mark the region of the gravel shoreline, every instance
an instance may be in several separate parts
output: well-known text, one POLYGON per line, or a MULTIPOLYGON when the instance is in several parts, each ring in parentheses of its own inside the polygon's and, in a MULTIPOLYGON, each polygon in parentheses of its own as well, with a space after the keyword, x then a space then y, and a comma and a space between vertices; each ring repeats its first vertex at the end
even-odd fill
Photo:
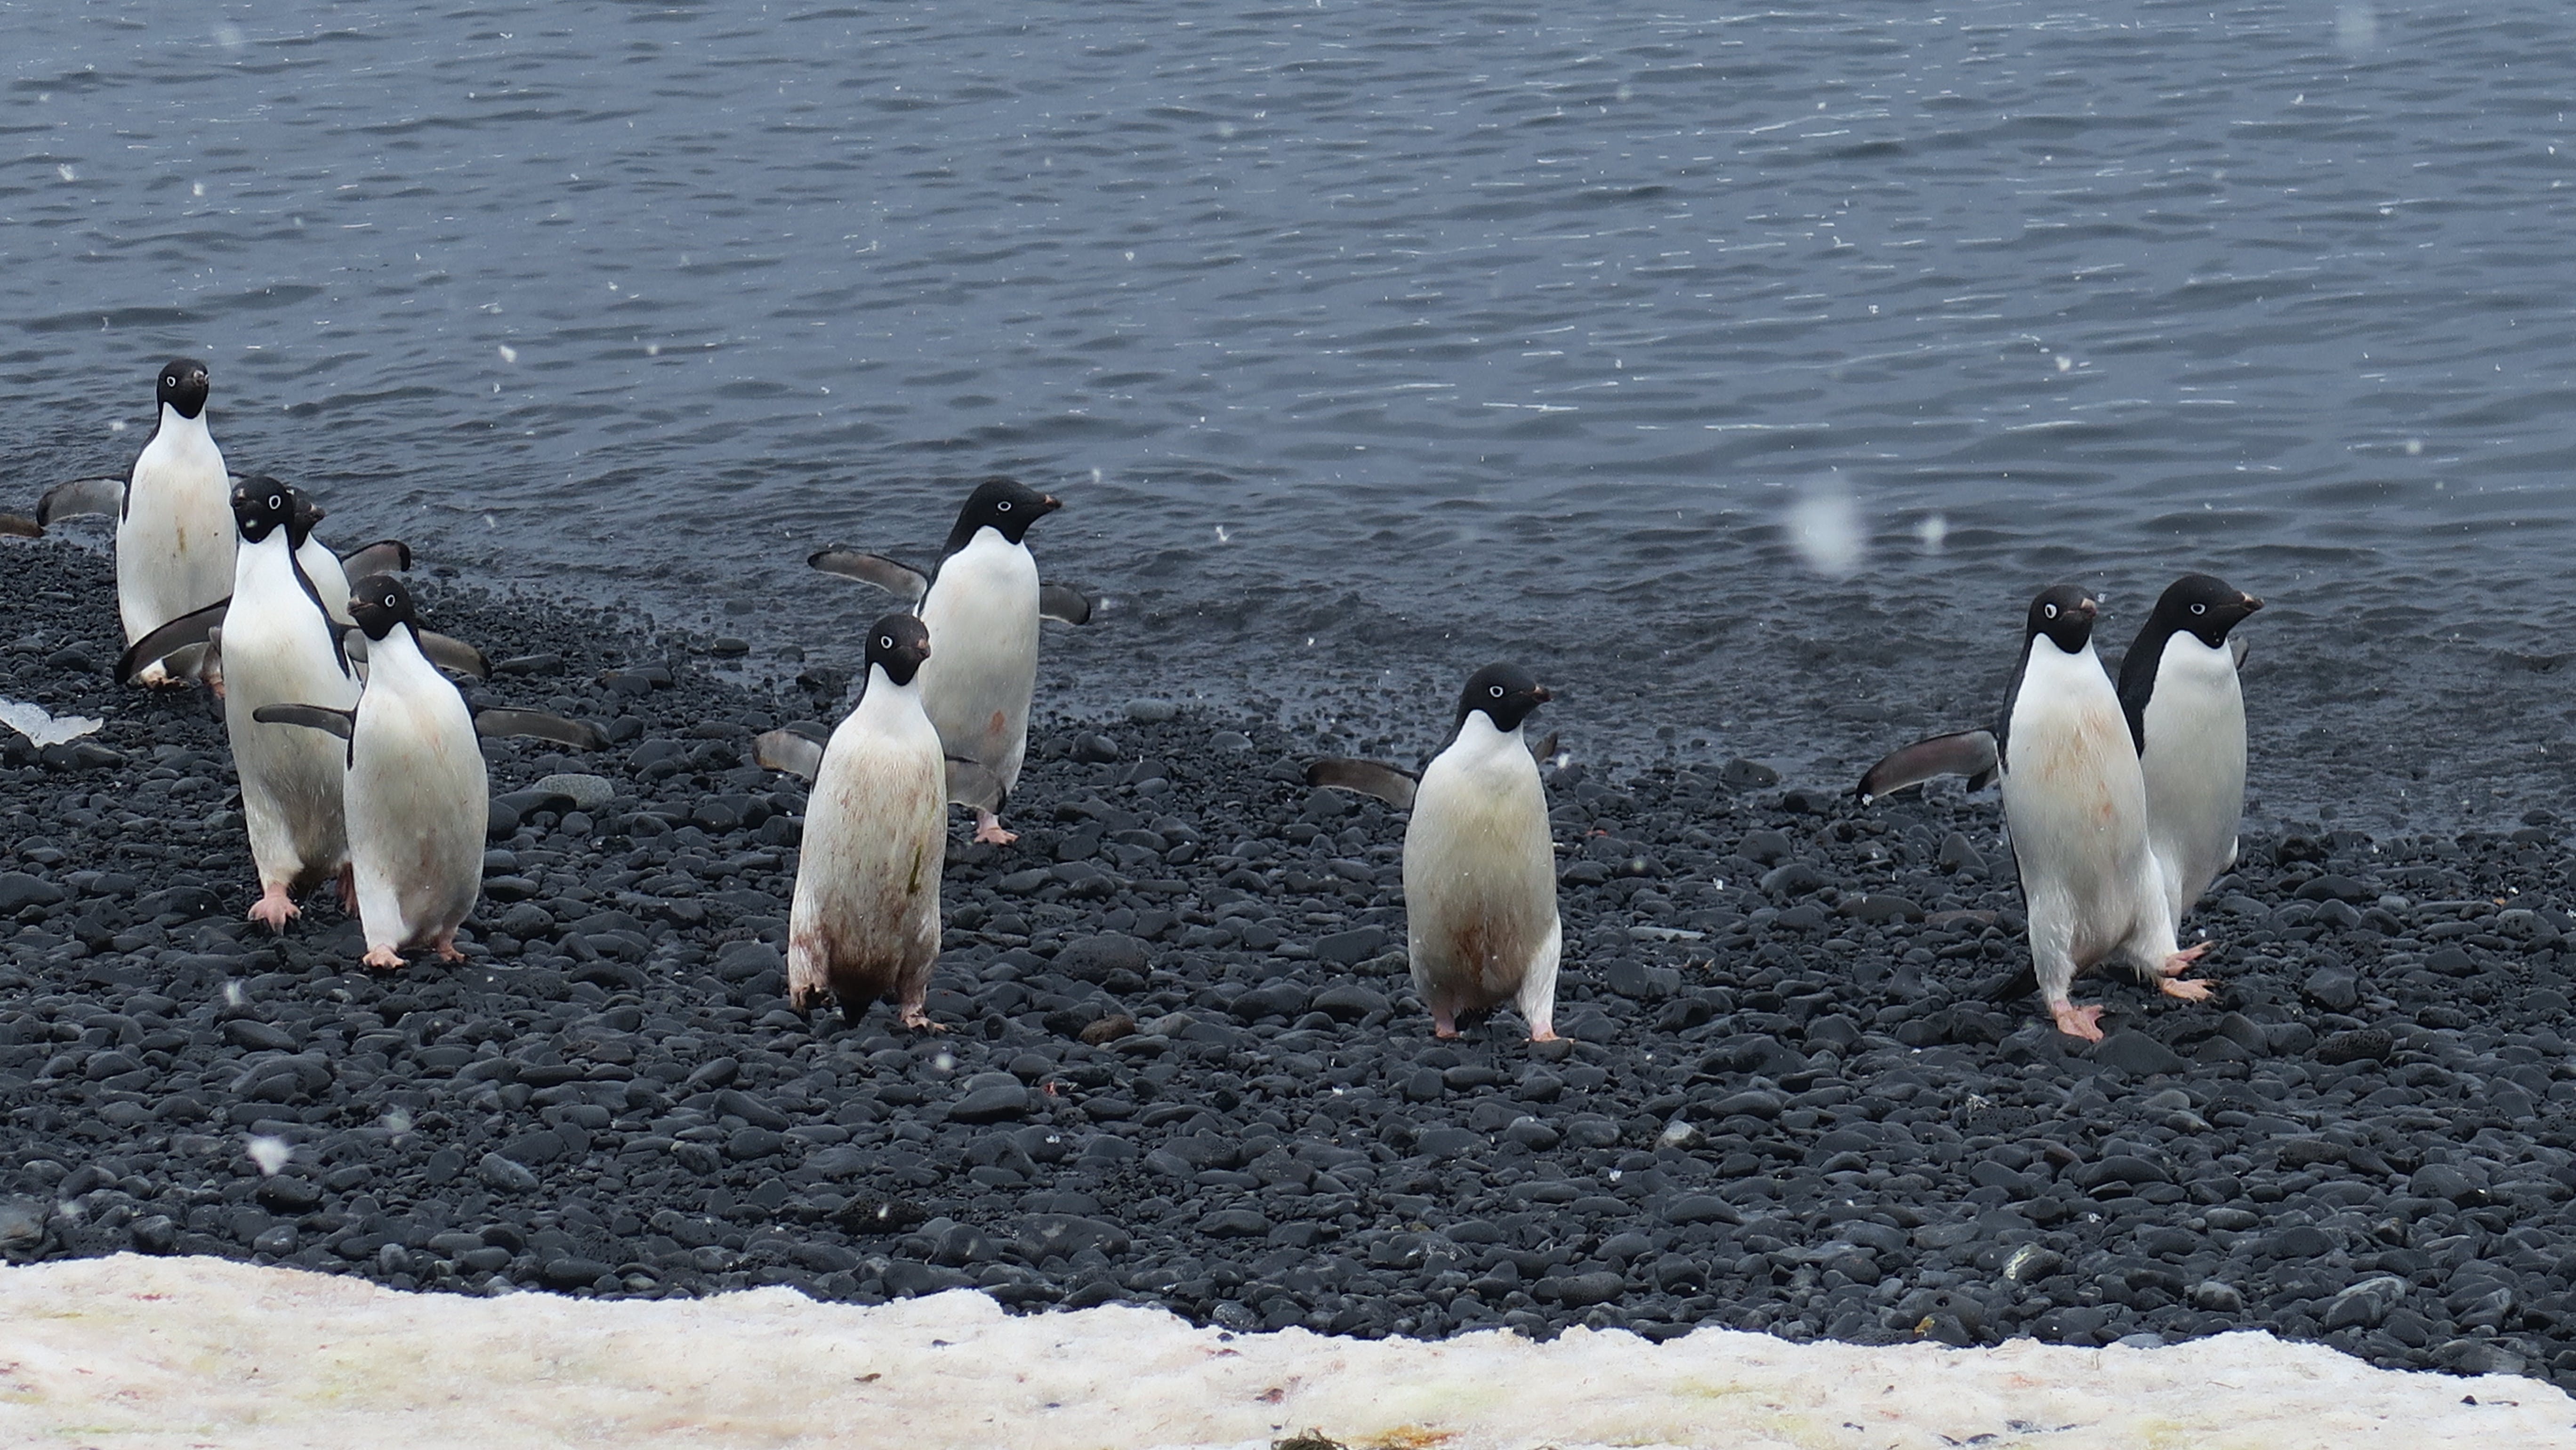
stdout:
POLYGON ((194 698, 117 689, 111 569, 94 551, 53 540, 7 550, 17 588, 0 635, 0 697, 108 719, 98 735, 39 751, 0 730, 0 1248, 15 1262, 140 1248, 360 1274, 401 1289, 665 1296, 775 1283, 859 1303, 975 1285, 1016 1310, 1138 1301, 1233 1330, 1298 1326, 1361 1337, 1622 1326, 1659 1340, 1708 1324, 1865 1343, 2160 1343, 2245 1327, 2332 1344, 2380 1365, 2536 1374, 2576 1388, 2576 1171, 2566 826, 2538 809, 2515 832, 2381 838, 2310 828, 2256 837, 2192 922, 2217 937, 2211 1003, 2171 1003, 2128 981, 2084 981, 2112 1035, 2089 1053, 1983 989, 2025 960, 1994 797, 1853 805, 1840 782, 1777 782, 1759 765, 1629 767, 1585 760, 1580 709, 1551 707, 1575 763, 1550 773, 1568 947, 1555 1044, 1532 1048, 1511 1016, 1437 1044, 1401 969, 1400 814, 1301 783, 1314 754, 1416 752, 1431 739, 1289 734, 1263 720, 1139 700, 1117 721, 1040 721, 1006 849, 952 842, 931 1037, 901 1033, 883 1006, 853 1029, 786 1008, 780 959, 802 786, 746 763, 753 734, 797 718, 836 718, 846 668, 755 691, 725 678, 742 642, 647 639, 584 606, 424 586, 424 619, 501 661, 488 696, 599 721, 619 744, 594 758, 495 741, 496 819, 468 965, 365 974, 354 924, 317 900, 283 940, 242 921, 252 883, 220 730, 194 698), (273 1174, 248 1151, 261 1138, 289 1150, 273 1174))

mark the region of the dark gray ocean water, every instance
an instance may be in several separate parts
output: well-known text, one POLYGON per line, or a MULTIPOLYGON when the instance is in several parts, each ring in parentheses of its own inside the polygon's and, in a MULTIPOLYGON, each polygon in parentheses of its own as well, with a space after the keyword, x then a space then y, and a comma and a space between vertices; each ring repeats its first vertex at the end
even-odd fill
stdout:
POLYGON ((1435 742, 1457 679, 1492 656, 1520 657, 1560 691, 1553 722, 1579 753, 1769 758, 1796 779, 1839 785, 1887 745, 1990 715, 2030 592, 2060 578, 2101 589, 2116 647, 2174 573, 2207 568, 2273 601, 2249 627, 2257 815, 2379 825, 2495 824, 2562 803, 2571 785, 2571 453, 2575 11, 2534 0, 2463 6, 1857 3, 1738 11, 1480 3, 1038 4, 0 7, 0 505, 24 507, 52 480, 127 465, 150 427, 152 369, 183 352, 213 364, 215 430, 234 464, 311 484, 346 541, 395 532, 467 578, 607 600, 779 645, 842 650, 881 599, 801 566, 822 542, 926 552, 973 477, 1007 470, 1066 498, 1034 537, 1045 570, 1109 597, 1088 632, 1051 632, 1050 701, 1095 710, 1150 692, 1358 722, 1343 741, 1412 753, 1435 742))

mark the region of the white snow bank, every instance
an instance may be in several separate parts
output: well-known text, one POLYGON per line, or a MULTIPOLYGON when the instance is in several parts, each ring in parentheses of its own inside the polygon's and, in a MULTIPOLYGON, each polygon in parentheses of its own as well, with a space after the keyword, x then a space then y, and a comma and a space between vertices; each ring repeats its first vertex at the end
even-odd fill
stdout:
POLYGON ((2159 1447, 2217 1450, 2576 1446, 2576 1402, 2546 1383, 2500 1375, 2471 1380, 2377 1370, 2333 1351, 2242 1333, 2157 1350, 2053 1348, 2025 1341, 1990 1350, 1793 1344, 1758 1334, 1709 1329, 1658 1347, 1624 1333, 1575 1331, 1546 1346, 1494 1332, 1436 1342, 1335 1340, 1302 1331, 1232 1337, 1130 1306, 1013 1318, 969 1291, 871 1308, 818 1304, 780 1288, 694 1301, 581 1301, 531 1293, 488 1299, 396 1293, 363 1281, 201 1259, 125 1256, 0 1270, 0 1442, 13 1446, 260 1447, 797 1446, 1083 1450, 1172 1446, 1257 1447, 1309 1426, 1354 1447, 1725 1446, 1730 1450, 2159 1447))
POLYGON ((54 717, 41 706, 0 698, 0 724, 15 730, 37 747, 45 747, 83 737, 102 728, 103 720, 81 716, 54 717))

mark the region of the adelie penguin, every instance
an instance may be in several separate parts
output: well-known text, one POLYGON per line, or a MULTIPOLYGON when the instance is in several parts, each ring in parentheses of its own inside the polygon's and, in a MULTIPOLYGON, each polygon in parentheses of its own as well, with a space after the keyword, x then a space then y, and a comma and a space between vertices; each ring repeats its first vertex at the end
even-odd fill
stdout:
MULTIPOLYGON (((2189 574, 2169 585, 2121 661, 2117 691, 2145 780, 2150 842, 2165 880, 2168 910, 2176 928, 2217 876, 2235 862, 2246 771, 2246 729, 2239 674, 2247 649, 2230 631, 2262 607, 2262 601, 2207 574, 2189 574)), ((1949 772, 1968 776, 1971 791, 1991 782, 1997 771, 1997 741, 1991 731, 1969 731, 1916 742, 1886 756, 1866 774, 1856 793, 1865 802, 1949 772)))
POLYGON ((1402 855, 1411 977, 1440 1038, 1455 1037, 1460 1016, 1513 1002, 1534 1041, 1553 1041, 1552 1013, 1562 945, 1554 855, 1545 795, 1535 759, 1522 734, 1523 722, 1551 693, 1517 665, 1495 664, 1475 672, 1462 690, 1452 739, 1416 780, 1393 767, 1364 760, 1322 760, 1309 765, 1308 782, 1366 793, 1411 811, 1402 855))
POLYGON ((919 683, 924 708, 939 734, 948 761, 947 799, 976 810, 976 840, 1005 845, 1017 838, 999 820, 1024 763, 1041 616, 1082 624, 1089 619, 1091 603, 1072 589, 1042 584, 1024 540, 1029 527, 1061 504, 1008 478, 986 479, 969 495, 942 550, 935 574, 928 575, 885 557, 836 548, 819 551, 808 560, 818 570, 873 583, 915 603, 937 652, 925 666, 919 683))
POLYGON ((297 556, 302 540, 295 491, 273 479, 245 479, 233 491, 232 507, 239 529, 235 574, 223 623, 228 734, 240 782, 245 820, 262 893, 249 916, 279 931, 300 911, 296 901, 325 879, 340 876, 344 904, 354 907, 343 806, 345 753, 336 742, 292 725, 261 720, 258 711, 273 705, 303 705, 344 712, 357 705, 361 687, 336 625, 297 556))
POLYGON ((2243 654, 2229 631, 2262 607, 2262 601, 2206 574, 2190 574, 2168 587, 2123 659, 2117 689, 2140 759, 2147 799, 2150 843, 2162 873, 2169 915, 2177 926, 2217 877, 2236 862, 2246 774, 2246 723, 2238 670, 2243 654))
POLYGON ((454 937, 480 897, 489 800, 488 772, 479 738, 523 734, 578 749, 599 749, 609 743, 598 727, 535 712, 498 708, 473 709, 420 648, 421 633, 412 599, 400 581, 378 574, 360 580, 348 608, 370 645, 371 667, 356 706, 347 710, 301 702, 261 705, 251 714, 264 727, 308 727, 345 740, 344 814, 357 910, 366 944, 365 965, 382 970, 401 967, 404 951, 428 947, 444 960, 462 960, 454 937))
POLYGON ((2074 1005, 2070 986, 2075 975, 2107 960, 2124 958, 2171 996, 2196 1001, 2209 995, 2209 984, 2179 977, 2206 947, 2178 951, 2162 870, 2150 843, 2145 781, 2120 700, 2091 647, 2097 604, 2075 586, 2059 585, 2040 592, 2028 608, 2022 654, 2007 695, 1995 743, 2008 829, 2026 900, 2033 974, 2044 1004, 2062 1033, 2099 1041, 2101 1007, 2074 1005))
POLYGON ((924 1005, 940 942, 940 885, 946 842, 946 762, 939 734, 924 707, 922 680, 936 654, 925 622, 904 613, 880 617, 868 633, 865 692, 821 747, 783 730, 762 737, 757 750, 762 763, 808 776, 811 781, 788 931, 787 984, 791 1002, 809 1012, 837 1002, 847 1020, 857 1021, 877 999, 892 999, 905 1027, 933 1030, 924 1005))
MULTIPOLYGON (((58 486, 41 498, 35 520, 41 528, 71 514, 97 513, 115 516, 118 601, 125 638, 130 646, 167 622, 222 599, 234 580, 235 522, 230 509, 230 480, 223 456, 208 428, 209 373, 205 363, 181 357, 166 364, 157 377, 158 424, 126 478, 85 478, 58 486)), ((168 681, 156 658, 144 662, 143 677, 148 684, 168 681)))

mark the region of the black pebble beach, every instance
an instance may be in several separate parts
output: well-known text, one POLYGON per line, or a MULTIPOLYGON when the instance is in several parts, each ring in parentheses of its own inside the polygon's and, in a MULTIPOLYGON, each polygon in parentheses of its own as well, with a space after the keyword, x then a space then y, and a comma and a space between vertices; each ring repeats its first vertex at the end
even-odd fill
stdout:
POLYGON ((1304 760, 1379 745, 1142 700, 1110 719, 1041 721, 1004 849, 952 842, 931 1036, 903 1033, 882 1005, 854 1028, 787 1007, 781 959, 802 786, 748 763, 752 735, 798 718, 835 719, 847 671, 768 688, 726 682, 739 641, 650 640, 574 608, 430 587, 423 614, 500 662, 481 696, 597 720, 618 744, 588 758, 496 741, 487 899, 469 926, 470 962, 367 974, 354 926, 318 897, 283 939, 243 921, 252 882, 223 735, 195 694, 117 688, 110 566, 88 549, 13 545, 0 696, 109 721, 98 735, 41 750, 0 730, 0 1247, 14 1262, 119 1251, 201 1254, 360 1275, 403 1289, 658 1297, 776 1284, 859 1304, 970 1285, 1021 1311, 1138 1301, 1221 1326, 1374 1336, 1618 1326, 1661 1340, 1707 1324, 1857 1342, 2152 1344, 2247 1327, 2330 1344, 2384 1366, 2535 1373, 2576 1389, 2576 1172, 2566 828, 2538 810, 2517 831, 2382 839, 2319 828, 2256 836, 2192 921, 2215 936, 2212 1002, 2172 1003, 2125 979, 2081 981, 2078 999, 2111 1003, 2108 1040, 2088 1051, 1986 989, 2027 960, 1993 795, 1855 805, 1839 782, 1780 782, 1762 767, 1572 765, 1550 772, 1568 947, 1554 1044, 1533 1047, 1510 1014, 1437 1043, 1403 973, 1399 814, 1301 783, 1304 760))

